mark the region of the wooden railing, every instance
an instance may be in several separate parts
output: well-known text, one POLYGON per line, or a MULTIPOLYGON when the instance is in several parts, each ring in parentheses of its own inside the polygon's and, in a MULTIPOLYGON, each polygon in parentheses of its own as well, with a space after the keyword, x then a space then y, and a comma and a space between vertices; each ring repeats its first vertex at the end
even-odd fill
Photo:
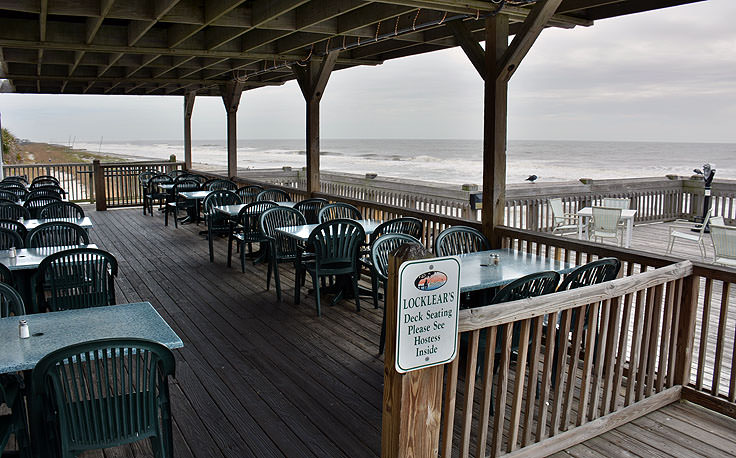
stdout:
POLYGON ((461 340, 467 342, 467 350, 446 367, 444 384, 444 403, 440 450, 442 456, 452 456, 458 449, 460 456, 497 456, 516 451, 533 456, 544 456, 599 434, 604 424, 609 429, 679 398, 679 391, 673 389, 683 369, 680 320, 689 313, 681 291, 693 272, 691 262, 685 262, 598 285, 536 298, 460 311, 459 320, 461 340))
MULTIPOLYGON (((703 195, 703 180, 686 177, 669 176, 663 177, 599 180, 584 179, 579 181, 556 183, 514 184, 506 186, 505 225, 525 229, 548 231, 552 229, 552 214, 548 202, 549 198, 558 197, 564 200, 567 212, 574 212, 586 206, 601 204, 604 197, 624 197, 632 200, 631 208, 637 209, 635 223, 664 221, 702 215, 703 195)), ((349 199, 363 200, 449 216, 480 221, 480 210, 470 202, 478 199, 473 197, 476 192, 464 190, 458 185, 428 183, 420 181, 367 176, 354 174, 323 172, 321 176, 321 193, 349 199)), ((244 172, 239 178, 245 181, 303 189, 307 186, 304 171, 287 168, 262 171, 258 170, 244 172)), ((729 223, 736 221, 736 180, 720 180, 713 183, 713 204, 716 210, 714 215, 723 215, 729 223)))
POLYGON ((26 176, 30 183, 36 176, 47 175, 54 176, 60 180, 60 185, 68 194, 68 199, 75 202, 88 202, 94 200, 94 190, 91 163, 66 163, 62 164, 44 164, 22 165, 3 165, 4 176, 10 176, 17 175, 26 176))
POLYGON ((142 162, 101 163, 94 160, 93 165, 97 210, 104 210, 108 208, 134 206, 143 205, 143 196, 138 177, 143 171, 151 171, 164 173, 183 168, 184 162, 162 162, 158 161, 142 162))

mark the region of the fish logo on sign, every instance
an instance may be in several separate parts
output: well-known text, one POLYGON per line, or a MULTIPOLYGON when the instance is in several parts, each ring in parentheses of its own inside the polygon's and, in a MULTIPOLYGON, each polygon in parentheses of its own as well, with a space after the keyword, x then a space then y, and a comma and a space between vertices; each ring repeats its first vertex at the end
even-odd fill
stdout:
POLYGON ((414 282, 416 288, 421 291, 432 291, 440 288, 447 283, 448 278, 446 274, 440 271, 431 270, 418 275, 414 282))

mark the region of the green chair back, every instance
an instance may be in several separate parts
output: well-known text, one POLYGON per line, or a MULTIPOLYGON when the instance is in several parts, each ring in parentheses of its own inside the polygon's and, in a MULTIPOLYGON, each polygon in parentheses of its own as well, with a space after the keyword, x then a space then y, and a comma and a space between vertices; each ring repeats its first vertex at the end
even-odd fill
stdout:
POLYGON ((229 180, 220 179, 216 179, 211 181, 206 185, 206 189, 211 191, 220 190, 236 191, 238 187, 235 183, 229 180))
POLYGON ((9 190, 7 190, 0 188, 0 199, 4 199, 12 202, 17 203, 19 200, 18 196, 13 192, 9 190))
POLYGON ((236 194, 240 196, 243 203, 251 203, 255 202, 258 195, 264 189, 260 186, 256 185, 249 185, 241 187, 236 190, 236 194))
POLYGON ((278 207, 265 210, 260 216, 259 225, 262 232, 268 240, 271 248, 272 254, 277 260, 291 259, 295 259, 298 251, 298 247, 296 239, 277 232, 276 229, 282 227, 306 225, 306 221, 301 212, 292 208, 278 206, 278 207))
POLYGON ((11 285, 4 283, 0 283, 0 318, 15 316, 25 315, 25 309, 23 301, 20 295, 11 285))
POLYGON ((206 215, 215 215, 214 207, 220 206, 241 204, 242 202, 240 197, 232 191, 223 189, 219 190, 213 190, 206 196, 203 202, 203 208, 206 215))
POLYGON ((58 194, 62 197, 66 195, 66 191, 60 186, 55 184, 42 184, 44 185, 37 186, 31 190, 31 194, 39 193, 39 191, 44 193, 53 192, 58 194))
POLYGON ((361 225, 357 221, 346 219, 335 219, 320 224, 311 232, 307 243, 307 249, 315 255, 316 270, 322 275, 337 275, 356 272, 358 268, 358 261, 360 249, 365 240, 365 234, 361 225))
POLYGON ((290 202, 291 199, 288 193, 280 189, 266 189, 257 194, 256 201, 261 201, 284 202, 290 202))
POLYGON ((371 242, 384 235, 397 233, 409 235, 418 240, 421 239, 423 231, 423 224, 418 218, 410 217, 401 217, 397 218, 394 218, 379 225, 370 236, 371 242))
POLYGON ((61 201, 62 196, 59 192, 54 189, 38 188, 39 189, 31 190, 26 199, 27 200, 36 198, 41 197, 48 197, 55 198, 61 201))
POLYGON ((315 224, 319 223, 318 215, 320 211, 324 206, 328 204, 328 200, 321 198, 311 198, 296 203, 293 208, 299 210, 305 217, 307 224, 315 224))
POLYGON ((30 197, 30 195, 24 203, 24 207, 29 211, 31 218, 39 218, 40 209, 51 203, 61 201, 61 198, 57 196, 44 196, 30 197))
POLYGON ((71 202, 62 201, 49 204, 42 208, 39 213, 39 219, 62 218, 75 218, 79 219, 85 217, 85 212, 80 206, 71 202))
POLYGON ((78 225, 70 222, 62 221, 52 221, 40 225, 33 229, 27 234, 25 244, 27 248, 33 248, 57 246, 72 246, 85 245, 89 244, 89 237, 85 229, 78 225))
POLYGON ((31 187, 34 184, 38 183, 47 182, 51 182, 55 184, 59 184, 61 182, 56 177, 49 175, 39 175, 34 178, 31 183, 31 187))
POLYGON ((263 232, 260 227, 259 220, 261 215, 267 210, 273 208, 279 208, 278 203, 269 201, 258 201, 247 204, 239 211, 238 220, 243 230, 243 241, 247 242, 258 242, 263 240, 263 232))
POLYGON ((4 178, 0 184, 9 183, 16 183, 20 184, 24 186, 28 186, 29 184, 27 177, 28 176, 9 176, 4 178))
POLYGON ((346 219, 359 220, 363 218, 359 210, 354 206, 350 204, 340 202, 326 205, 319 211, 318 217, 320 224, 331 220, 340 219, 346 219))
POLYGON ((117 275, 118 265, 116 258, 110 253, 103 250, 91 248, 76 248, 59 252, 48 256, 41 262, 37 271, 32 278, 31 284, 36 300, 36 311, 43 311, 47 309, 54 311, 112 305, 116 303, 115 298, 114 279, 117 275))
POLYGON ((401 233, 390 233, 381 236, 372 242, 371 247, 371 261, 372 267, 381 282, 385 283, 388 278, 388 263, 390 254, 403 244, 417 244, 421 245, 421 242, 416 238, 410 235, 401 233))
POLYGON ((29 210, 25 207, 17 204, 4 203, 0 203, 0 218, 10 220, 30 219, 31 217, 29 210))
POLYGON ((465 226, 453 226, 441 232, 437 237, 434 244, 434 251, 439 256, 446 256, 457 255, 489 250, 491 245, 485 235, 476 229, 465 226))
POLYGON ((2 227, 0 227, 0 250, 6 250, 12 247, 14 247, 19 249, 24 247, 23 241, 21 237, 15 230, 2 227))
POLYGON ((74 457, 84 451, 118 446, 150 438, 155 457, 173 457, 173 448, 168 377, 175 375, 175 360, 171 351, 159 343, 141 339, 128 338, 96 340, 69 346, 52 352, 40 360, 32 372, 32 399, 35 406, 34 413, 47 420, 45 442, 46 448, 57 447, 63 457, 74 457))
POLYGON ((15 284, 14 278, 11 271, 10 271, 8 267, 3 264, 0 263, 0 283, 8 284, 9 285, 14 286, 15 284))

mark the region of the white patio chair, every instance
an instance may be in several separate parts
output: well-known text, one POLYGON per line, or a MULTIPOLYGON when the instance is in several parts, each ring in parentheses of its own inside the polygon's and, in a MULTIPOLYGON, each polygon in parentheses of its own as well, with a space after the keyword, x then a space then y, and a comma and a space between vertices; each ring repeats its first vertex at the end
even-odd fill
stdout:
POLYGON ((603 198, 603 207, 611 208, 630 209, 630 198, 603 198))
POLYGON ((622 208, 592 207, 592 218, 589 226, 590 234, 594 241, 600 238, 601 242, 607 238, 615 238, 618 246, 621 246, 623 241, 623 229, 620 227, 622 208))
POLYGON ((713 209, 711 208, 706 214, 703 223, 695 223, 684 220, 676 220, 669 228, 669 238, 667 252, 669 255, 672 251, 675 241, 679 239, 694 242, 698 245, 703 260, 706 260, 706 248, 704 240, 704 231, 710 220, 711 214, 713 209))
POLYGON ((578 227, 577 223, 578 219, 577 215, 570 213, 565 213, 562 198, 550 198, 548 202, 552 211, 553 221, 553 227, 552 234, 577 233, 578 227))
POLYGON ((731 227, 713 223, 716 218, 712 218, 710 228, 714 251, 714 263, 722 265, 736 268, 736 227, 731 227))

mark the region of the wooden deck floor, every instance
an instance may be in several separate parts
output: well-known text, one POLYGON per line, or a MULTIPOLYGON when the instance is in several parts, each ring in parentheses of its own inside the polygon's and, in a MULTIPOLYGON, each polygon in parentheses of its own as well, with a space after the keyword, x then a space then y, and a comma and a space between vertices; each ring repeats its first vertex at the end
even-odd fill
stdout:
MULTIPOLYGON (((294 305, 292 269, 283 268, 282 283, 285 300, 277 304, 273 288, 266 292, 265 267, 250 268, 245 275, 237 268, 226 268, 226 242, 217 239, 214 264, 208 261, 207 243, 197 232, 203 226, 164 227, 162 216, 142 216, 140 208, 91 213, 95 226, 90 235, 94 243, 116 255, 121 268, 117 283, 119 302, 150 301, 184 341, 184 349, 176 350, 177 374, 171 385, 176 457, 275 457, 279 456, 368 457, 379 456, 384 361, 376 355, 381 317, 369 302, 357 313, 353 302, 344 301, 333 307, 324 307, 322 318, 317 318, 312 297, 303 298, 301 305, 294 305)), ((147 443, 106 452, 104 456, 149 456, 147 443)))
MULTIPOLYGON (((140 208, 90 213, 95 225, 91 233, 92 242, 115 254, 121 267, 117 283, 119 302, 150 301, 184 341, 184 349, 176 350, 177 374, 171 384, 176 457, 271 457, 283 456, 364 457, 380 455, 381 404, 383 385, 383 359, 376 355, 381 316, 367 300, 358 313, 353 302, 344 301, 333 307, 323 307, 323 317, 317 318, 313 298, 304 294, 300 305, 293 304, 293 270, 285 268, 282 275, 284 302, 277 303, 274 290, 265 291, 265 267, 249 265, 247 274, 225 266, 226 242, 215 240, 215 263, 208 263, 207 242, 197 233, 203 226, 164 227, 161 215, 143 217, 140 208)), ((603 445, 625 441, 628 454, 645 456, 652 445, 622 428, 568 450, 572 456, 609 456, 603 445)), ((83 454, 87 457, 151 457, 149 445, 144 442, 130 446, 83 454)), ((678 429, 655 418, 661 434, 679 435, 678 429)), ((648 434, 649 423, 634 426, 648 434)), ((693 426, 707 432, 711 426, 693 426)))
POLYGON ((629 457, 707 457, 711 458, 736 456, 736 420, 715 413, 693 404, 685 402, 672 404, 594 438, 551 456, 556 458, 629 457))

